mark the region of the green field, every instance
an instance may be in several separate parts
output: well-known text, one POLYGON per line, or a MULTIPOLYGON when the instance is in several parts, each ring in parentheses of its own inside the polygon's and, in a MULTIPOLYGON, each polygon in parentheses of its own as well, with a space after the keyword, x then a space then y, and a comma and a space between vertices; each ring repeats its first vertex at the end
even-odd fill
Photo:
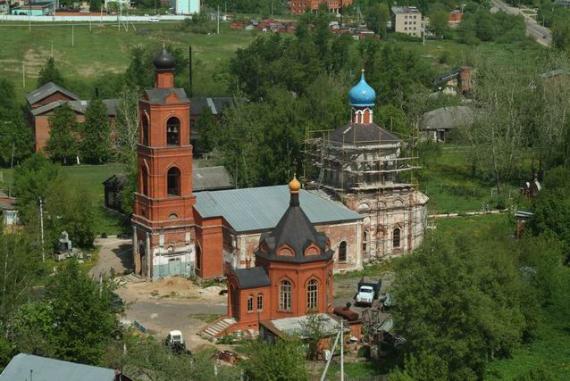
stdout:
MULTIPOLYGON (((442 145, 442 151, 440 155, 427 162, 419 172, 419 189, 428 195, 430 199, 428 206, 430 213, 450 213, 455 212, 460 213, 470 211, 481 211, 486 206, 496 208, 498 199, 493 183, 482 179, 472 174, 470 161, 467 148, 453 145, 442 145)), ((507 201, 515 203, 519 202, 519 192, 517 187, 511 183, 503 186, 506 193, 503 197, 507 201)))
POLYGON ((91 97, 93 89, 89 85, 111 73, 122 73, 128 67, 131 48, 138 45, 147 46, 159 46, 164 42, 186 50, 192 44, 194 64, 194 95, 226 95, 228 86, 226 68, 229 59, 238 48, 247 46, 254 36, 251 32, 231 31, 223 27, 221 35, 210 35, 190 33, 184 30, 181 23, 136 24, 136 32, 131 27, 128 31, 118 30, 117 25, 92 23, 91 27, 86 23, 73 26, 73 47, 72 45, 72 25, 33 24, 30 31, 27 25, 4 23, 0 23, 0 33, 2 37, 2 49, 0 49, 0 76, 14 80, 17 86, 19 98, 35 88, 39 71, 52 53, 65 79, 70 81, 72 85, 78 82, 85 82, 84 86, 75 86, 82 97, 91 97), (25 88, 23 85, 22 72, 25 66, 25 88))
MULTIPOLYGON (((114 174, 123 172, 123 166, 119 164, 109 164, 105 165, 84 165, 60 167, 67 180, 71 183, 79 186, 79 189, 84 189, 91 193, 96 206, 95 233, 98 235, 102 233, 111 234, 116 234, 121 233, 125 229, 122 223, 126 217, 104 208, 104 194, 103 181, 114 174)), ((13 171, 9 169, 1 169, 0 188, 4 189, 7 193, 12 183, 12 177, 13 171)))

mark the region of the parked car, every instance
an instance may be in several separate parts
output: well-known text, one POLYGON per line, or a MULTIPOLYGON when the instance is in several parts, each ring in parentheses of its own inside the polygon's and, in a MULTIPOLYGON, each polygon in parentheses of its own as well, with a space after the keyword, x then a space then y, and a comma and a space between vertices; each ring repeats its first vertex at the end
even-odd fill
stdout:
POLYGON ((189 350, 186 349, 186 345, 181 331, 177 330, 172 330, 168 335, 165 340, 165 345, 171 349, 173 353, 180 354, 192 354, 189 350))
POLYGON ((362 277, 358 284, 358 289, 355 301, 357 305, 362 305, 371 306, 377 298, 378 296, 381 285, 381 281, 378 279, 373 279, 362 277))

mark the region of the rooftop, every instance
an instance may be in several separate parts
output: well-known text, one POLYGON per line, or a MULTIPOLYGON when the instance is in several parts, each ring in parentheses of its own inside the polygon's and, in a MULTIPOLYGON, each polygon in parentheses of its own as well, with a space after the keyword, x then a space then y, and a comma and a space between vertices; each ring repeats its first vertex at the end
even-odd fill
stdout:
MULTIPOLYGON (((74 100, 70 101, 64 100, 58 100, 36 108, 31 111, 34 116, 41 115, 57 108, 64 104, 66 104, 74 111, 81 114, 85 114, 90 101, 84 100, 74 100)), ((106 99, 102 100, 107 110, 107 114, 110 116, 116 116, 117 113, 118 101, 117 99, 106 99)))
POLYGON ((398 14, 408 14, 412 13, 419 14, 420 12, 417 7, 409 6, 392 6, 391 9, 393 13, 398 14))
MULTIPOLYGON (((271 320, 260 322, 263 326, 278 336, 288 335, 289 336, 297 336, 301 338, 306 338, 307 334, 305 333, 308 320, 310 315, 305 315, 301 316, 271 320)), ((316 315, 321 323, 320 329, 323 334, 323 337, 331 336, 340 330, 340 322, 329 314, 321 313, 316 315)))
MULTIPOLYGON (((287 185, 272 186, 227 190, 196 192, 196 209, 203 218, 222 217, 227 221, 236 232, 253 232, 266 231, 275 227, 289 206, 289 189, 287 185)), ((300 193, 300 202, 304 211, 312 224, 320 224, 336 222, 350 222, 363 219, 359 214, 347 208, 340 203, 323 198, 316 194, 302 189, 300 193)))
POLYGON ((240 289, 248 289, 253 288, 270 286, 271 283, 267 273, 263 267, 251 267, 253 268, 237 269, 232 270, 236 277, 238 281, 240 289))
POLYGON ((359 144, 373 144, 375 145, 383 143, 399 143, 400 139, 394 134, 386 130, 374 123, 366 124, 361 124, 349 123, 349 124, 336 128, 329 136, 329 140, 335 142, 352 145, 359 144))
POLYGON ((36 103, 57 92, 60 92, 72 99, 77 100, 80 98, 73 93, 62 87, 52 82, 49 82, 31 92, 26 95, 26 99, 30 105, 36 103))
POLYGON ((166 100, 172 93, 178 98, 179 102, 184 103, 189 102, 185 90, 181 88, 154 88, 145 90, 146 97, 150 103, 155 104, 166 104, 166 100))
POLYGON ((17 381, 21 380, 46 381, 115 381, 115 371, 111 369, 58 360, 27 354, 21 353, 13 357, 0 376, 0 381, 17 381))
POLYGON ((441 129, 453 129, 459 127, 470 127, 474 122, 474 112, 469 106, 451 106, 449 107, 443 107, 424 113, 420 122, 420 129, 426 130, 441 129))

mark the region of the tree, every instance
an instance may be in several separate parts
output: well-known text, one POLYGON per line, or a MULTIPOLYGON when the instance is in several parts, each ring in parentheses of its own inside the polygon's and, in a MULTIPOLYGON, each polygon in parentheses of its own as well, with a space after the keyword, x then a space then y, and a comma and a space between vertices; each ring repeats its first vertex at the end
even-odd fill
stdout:
POLYGON ((0 162, 6 165, 12 165, 31 154, 33 141, 30 128, 26 128, 22 113, 21 107, 18 103, 14 87, 12 83, 6 79, 0 79, 0 162))
POLYGON ((55 246, 60 234, 64 229, 68 232, 75 245, 82 247, 91 247, 94 238, 95 208, 92 194, 79 185, 70 183, 60 172, 56 166, 43 156, 36 153, 16 168, 14 176, 14 190, 17 197, 17 203, 20 217, 30 235, 38 243, 40 230, 39 211, 39 199, 42 199, 44 207, 45 236, 46 249, 50 250, 55 246))
POLYGON ((51 306, 52 312, 51 341, 54 345, 57 358, 64 360, 90 364, 98 364, 117 326, 116 318, 111 307, 111 288, 104 282, 101 288, 81 269, 75 259, 66 263, 61 270, 51 280, 46 288, 46 302, 51 306))
POLYGON ((121 368, 125 374, 140 375, 140 378, 156 381, 184 380, 193 381, 233 381, 239 378, 239 372, 237 368, 222 366, 216 367, 214 360, 214 352, 209 349, 193 353, 192 356, 185 354, 173 355, 171 351, 161 343, 152 337, 142 337, 138 335, 127 333, 124 338, 126 354, 122 345, 114 350, 119 353, 109 353, 105 362, 116 368, 121 368))
POLYGON ((47 144, 46 149, 52 159, 61 160, 65 165, 72 161, 77 155, 78 148, 77 145, 76 136, 78 127, 77 124, 75 114, 67 104, 63 104, 56 111, 54 115, 49 118, 50 132, 50 137, 47 144))
POLYGON ((119 96, 117 108, 116 127, 116 156, 118 160, 126 165, 131 170, 136 167, 136 150, 139 139, 139 122, 140 118, 138 106, 138 92, 125 86, 119 96))
POLYGON ((447 11, 443 10, 436 10, 430 14, 430 28, 436 36, 444 37, 448 30, 448 20, 449 16, 447 11))
POLYGON ((110 129, 106 106, 99 97, 95 97, 88 105, 85 115, 85 121, 81 127, 81 134, 80 153, 86 163, 97 164, 106 162, 110 156, 110 129))
POLYGON ((368 14, 366 18, 366 22, 368 27, 376 33, 385 38, 387 35, 387 24, 390 19, 390 12, 386 3, 377 3, 368 8, 368 14))
POLYGON ((246 350, 249 355, 240 365, 249 379, 253 381, 279 381, 283 380, 294 381, 301 381, 309 379, 304 363, 305 354, 302 345, 299 341, 292 339, 279 339, 275 344, 269 344, 260 340, 254 341, 247 344, 246 350))
POLYGON ((34 154, 15 169, 14 178, 14 191, 17 197, 17 204, 19 212, 19 217, 25 225, 29 224, 38 215, 38 203, 40 198, 45 200, 50 191, 51 187, 59 179, 59 171, 57 166, 40 154, 34 154))
POLYGON ((54 58, 50 57, 46 63, 46 65, 39 71, 38 85, 36 86, 40 87, 49 82, 52 82, 60 86, 64 86, 64 81, 62 76, 56 66, 54 58))
POLYGON ((570 51, 570 16, 564 14, 558 16, 554 18, 552 29, 552 43, 555 48, 566 51, 570 51))
POLYGON ((427 241, 420 250, 397 264, 394 297, 398 302, 393 311, 396 329, 407 339, 406 354, 416 358, 413 362, 409 359, 404 362, 404 370, 416 379, 467 380, 478 380, 484 375, 485 365, 489 360, 499 356, 508 356, 532 325, 527 319, 526 310, 533 307, 533 299, 526 298, 525 289, 512 256, 512 248, 503 239, 482 243, 478 240, 460 235, 450 242, 438 237, 427 241), (418 377, 431 368, 431 378, 418 377), (425 353, 431 353, 431 359, 426 363, 425 353))
POLYGON ((106 348, 113 338, 113 334, 117 327, 116 317, 111 307, 111 289, 105 281, 101 286, 88 277, 75 260, 70 260, 63 265, 47 284, 43 297, 22 306, 14 317, 9 337, 19 350, 69 361, 98 365, 106 348))
POLYGON ((67 232, 74 245, 83 248, 92 248, 95 235, 95 220, 96 222, 94 198, 88 189, 76 184, 71 185, 62 179, 49 187, 50 191, 44 201, 45 209, 45 213, 47 218, 46 225, 47 236, 54 248, 60 235, 63 231, 67 232))

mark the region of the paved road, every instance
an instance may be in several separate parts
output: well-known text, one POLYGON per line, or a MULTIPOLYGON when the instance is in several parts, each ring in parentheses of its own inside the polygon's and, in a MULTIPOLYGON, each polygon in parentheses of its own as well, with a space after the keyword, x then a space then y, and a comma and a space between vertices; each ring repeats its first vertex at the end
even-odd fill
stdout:
POLYGON ((520 8, 512 7, 500 0, 492 0, 493 6, 502 11, 512 15, 517 15, 522 14, 524 18, 526 26, 527 34, 531 36, 535 41, 544 46, 550 47, 552 42, 552 36, 551 31, 547 28, 537 24, 537 22, 532 18, 525 15, 521 13, 520 8))

